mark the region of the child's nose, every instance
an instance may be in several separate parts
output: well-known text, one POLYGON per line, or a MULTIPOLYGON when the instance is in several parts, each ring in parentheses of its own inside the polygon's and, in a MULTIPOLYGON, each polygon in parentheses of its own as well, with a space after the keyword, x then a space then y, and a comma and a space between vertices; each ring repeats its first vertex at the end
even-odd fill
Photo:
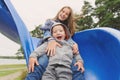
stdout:
POLYGON ((60 32, 57 32, 57 34, 60 34, 60 32))

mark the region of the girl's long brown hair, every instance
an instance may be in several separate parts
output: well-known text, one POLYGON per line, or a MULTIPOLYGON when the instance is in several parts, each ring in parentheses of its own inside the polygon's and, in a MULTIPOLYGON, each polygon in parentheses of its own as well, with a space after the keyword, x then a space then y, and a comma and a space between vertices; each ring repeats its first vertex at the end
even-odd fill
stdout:
POLYGON ((58 19, 58 16, 61 11, 65 8, 68 8, 70 11, 70 13, 68 17, 64 22, 68 23, 67 24, 66 26, 68 27, 71 34, 71 37, 75 32, 75 24, 73 16, 73 12, 72 8, 68 6, 64 6, 64 7, 60 9, 60 10, 54 18, 54 20, 58 19))

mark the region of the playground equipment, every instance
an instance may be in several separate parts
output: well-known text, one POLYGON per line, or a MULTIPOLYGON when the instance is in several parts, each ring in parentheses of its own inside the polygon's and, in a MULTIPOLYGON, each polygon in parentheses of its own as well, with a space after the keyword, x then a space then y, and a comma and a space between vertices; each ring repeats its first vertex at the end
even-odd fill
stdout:
MULTIPOLYGON (((82 57, 84 61, 85 69, 85 74, 86 80, 120 80, 120 31, 119 31, 115 29, 104 27, 100 28, 96 28, 90 29, 75 33, 75 34, 73 37, 74 40, 78 43, 80 52, 82 57)), ((28 63, 28 58, 31 52, 32 51, 36 48, 38 43, 40 39, 36 38, 33 38, 29 33, 24 23, 19 16, 9 0, 0 0, 0 32, 7 37, 17 43, 22 45, 22 46, 24 50, 24 54, 26 61, 27 65, 28 63)))

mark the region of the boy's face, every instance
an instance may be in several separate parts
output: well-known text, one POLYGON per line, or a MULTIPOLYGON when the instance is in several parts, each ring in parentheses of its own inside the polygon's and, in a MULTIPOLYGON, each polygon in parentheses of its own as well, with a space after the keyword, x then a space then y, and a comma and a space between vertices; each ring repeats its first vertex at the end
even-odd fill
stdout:
POLYGON ((66 36, 64 29, 62 26, 63 25, 57 25, 53 27, 52 32, 52 36, 56 39, 60 41, 60 40, 64 40, 66 36))

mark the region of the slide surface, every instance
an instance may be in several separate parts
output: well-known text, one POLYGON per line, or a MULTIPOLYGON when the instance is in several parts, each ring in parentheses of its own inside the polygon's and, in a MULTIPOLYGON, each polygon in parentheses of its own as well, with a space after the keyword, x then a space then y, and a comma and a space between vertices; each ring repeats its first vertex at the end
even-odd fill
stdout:
MULTIPOLYGON (((80 52, 82 57, 83 57, 85 68, 85 74, 86 80, 120 80, 120 31, 110 28, 104 27, 102 28, 98 28, 90 29, 78 32, 73 36, 73 39, 78 43, 80 52)), ((24 55, 26 59, 27 65, 28 63, 28 59, 29 55, 36 47, 38 43, 39 39, 31 37, 29 33, 29 32, 14 8, 9 0, 0 0, 0 32, 7 37, 17 43, 21 44, 24 50, 24 55)))
POLYGON ((86 71, 85 73, 86 77, 87 80, 120 80, 120 31, 110 28, 107 28, 106 27, 102 28, 99 28, 87 30, 80 32, 76 33, 74 37, 72 38, 78 43, 79 47, 79 48, 81 55, 83 58, 86 71))

